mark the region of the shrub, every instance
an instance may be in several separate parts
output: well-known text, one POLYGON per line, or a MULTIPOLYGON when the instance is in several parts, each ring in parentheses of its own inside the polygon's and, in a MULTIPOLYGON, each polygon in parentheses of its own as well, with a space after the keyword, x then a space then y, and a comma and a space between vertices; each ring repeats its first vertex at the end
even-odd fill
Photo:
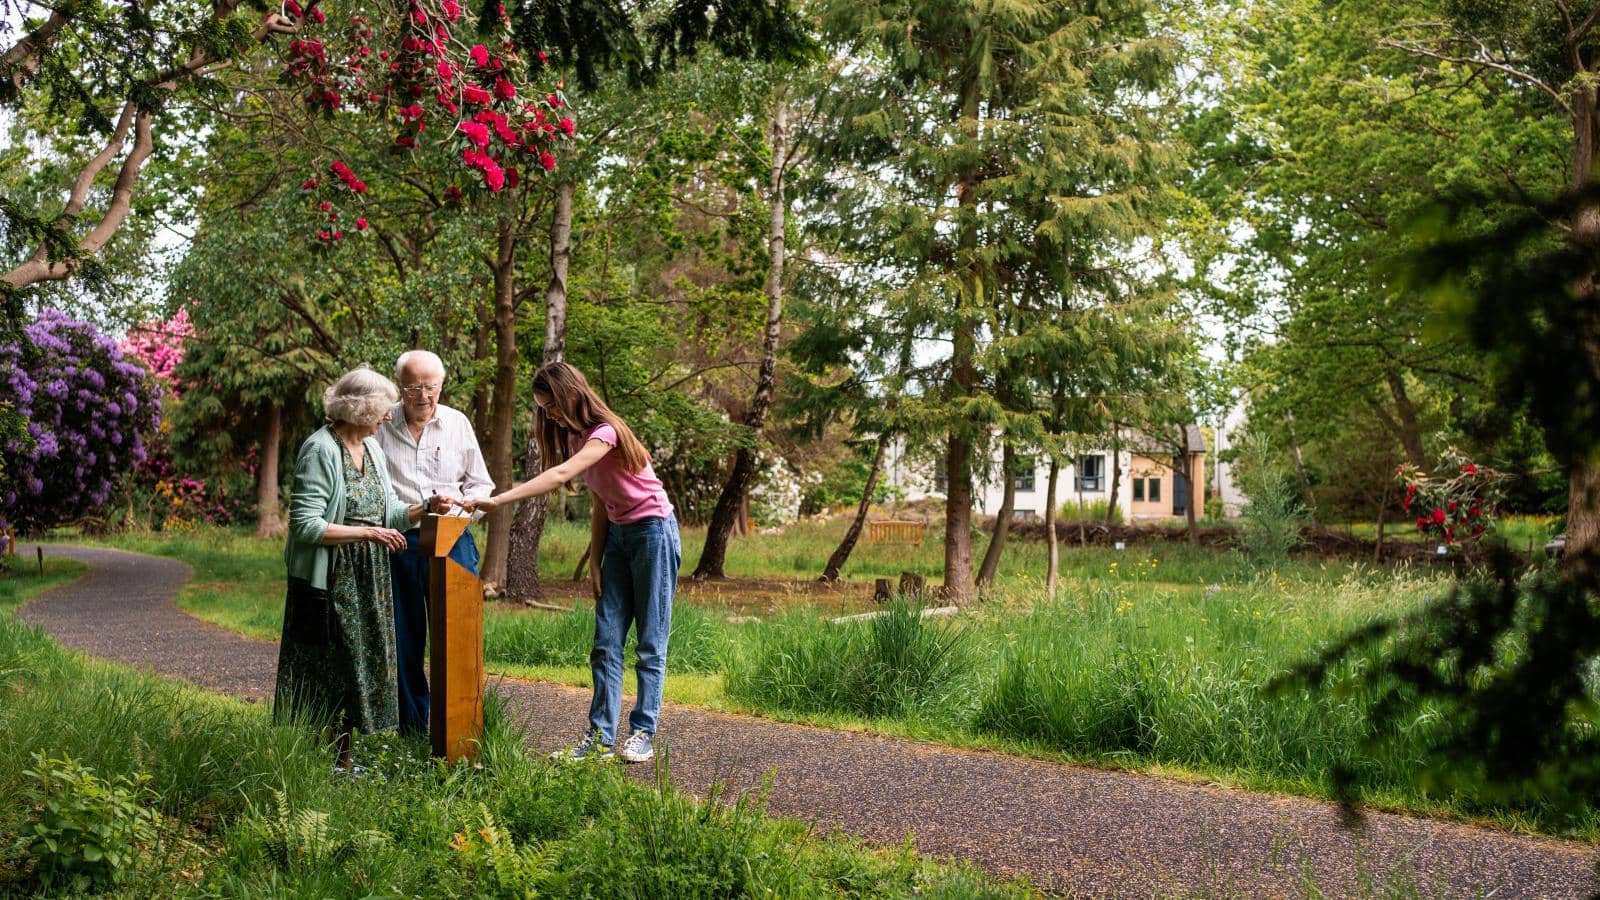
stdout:
POLYGON ((1300 542, 1308 516, 1295 479, 1268 441, 1258 436, 1251 436, 1241 444, 1237 469, 1239 487, 1250 500, 1241 513, 1242 522, 1236 539, 1245 555, 1257 563, 1283 560, 1300 542))
POLYGON ((22 530, 33 531, 86 515, 104 505, 123 476, 147 457, 142 437, 158 423, 160 405, 156 387, 143 367, 124 358, 116 344, 87 323, 76 321, 51 308, 24 329, 26 343, 0 343, 0 379, 25 424, 28 440, 13 438, 5 442, 6 469, 0 491, 0 512, 22 530))
POLYGON ((146 803, 155 798, 149 787, 149 774, 116 775, 107 780, 68 756, 50 757, 35 751, 31 768, 21 772, 29 781, 21 795, 36 808, 28 852, 37 860, 37 878, 47 887, 69 882, 75 890, 120 881, 133 865, 140 846, 154 841, 158 816, 146 803))

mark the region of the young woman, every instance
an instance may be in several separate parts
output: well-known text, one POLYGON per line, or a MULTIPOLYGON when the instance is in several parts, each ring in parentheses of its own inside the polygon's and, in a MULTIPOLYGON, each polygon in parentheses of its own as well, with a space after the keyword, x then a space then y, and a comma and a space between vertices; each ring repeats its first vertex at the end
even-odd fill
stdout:
POLYGON ((595 597, 596 624, 591 660, 593 691, 587 735, 571 749, 556 755, 574 759, 610 757, 620 710, 625 642, 631 625, 637 628, 637 701, 629 717, 630 733, 616 753, 631 763, 651 760, 663 689, 672 606, 681 558, 680 536, 672 505, 650 465, 650 455, 626 424, 595 393, 580 370, 559 361, 540 368, 533 380, 536 437, 547 466, 538 476, 485 500, 460 502, 468 510, 491 510, 503 504, 550 493, 581 473, 592 495, 590 554, 591 584, 595 597))

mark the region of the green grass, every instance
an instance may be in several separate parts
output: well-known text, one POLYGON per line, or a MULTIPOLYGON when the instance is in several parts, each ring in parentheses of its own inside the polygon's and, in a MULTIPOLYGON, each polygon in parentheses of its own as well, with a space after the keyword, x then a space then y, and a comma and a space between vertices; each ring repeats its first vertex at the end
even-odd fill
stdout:
POLYGON ((641 896, 1011 896, 1029 893, 1024 886, 999 884, 970 868, 933 864, 906 847, 879 851, 838 836, 820 837, 798 822, 765 817, 759 794, 727 804, 697 801, 662 785, 644 787, 621 775, 619 766, 557 766, 531 754, 497 708, 490 708, 485 744, 477 766, 450 766, 428 758, 422 745, 384 736, 362 738, 356 752, 375 774, 359 781, 329 776, 334 752, 311 730, 271 723, 266 710, 68 654, 37 632, 0 615, 0 742, 0 796, 18 799, 42 788, 41 772, 78 771, 75 788, 56 781, 49 800, 62 814, 46 819, 43 807, 26 801, 0 805, 0 892, 47 895, 356 897, 361 896, 611 896, 624 884, 641 896), (156 813, 154 828, 136 840, 126 836, 127 861, 88 875, 46 868, 51 855, 31 840, 36 825, 47 824, 58 833, 106 829, 111 845, 140 809, 156 813), (122 807, 102 802, 109 788, 125 785, 122 807))
MULTIPOLYGON (((1600 839, 1600 819, 1592 810, 1577 820, 1555 820, 1539 807, 1491 806, 1468 792, 1436 794, 1412 782, 1433 721, 1384 737, 1375 753, 1361 750, 1372 696, 1349 690, 1272 696, 1263 691, 1269 681, 1334 639, 1364 624, 1414 607, 1449 588, 1444 570, 1295 557, 1272 569, 1255 570, 1236 554, 1172 543, 1116 549, 1064 547, 1062 584, 1054 601, 1043 597, 1043 546, 1018 542, 1008 548, 1000 583, 985 602, 948 621, 898 615, 868 623, 830 625, 802 596, 763 623, 731 625, 722 610, 680 601, 675 610, 667 699, 706 707, 1090 764, 1172 774, 1276 792, 1331 798, 1330 768, 1338 762, 1353 768, 1365 799, 1382 808, 1473 819, 1525 830, 1600 839)), ((195 566, 196 578, 179 601, 193 613, 247 633, 274 638, 282 624, 281 545, 220 530, 174 536, 131 535, 115 538, 117 547, 178 557, 195 566)), ((581 604, 566 614, 490 606, 486 623, 486 658, 493 671, 586 686, 592 610, 581 604)), ((727 570, 757 578, 803 577, 819 568, 843 524, 806 522, 778 535, 734 542, 727 570)), ((847 571, 858 579, 909 569, 937 574, 936 541, 922 547, 876 546, 847 571)), ((562 524, 547 556, 556 571, 571 574, 563 554, 581 545, 578 528, 562 524)), ((686 561, 693 561, 701 533, 690 529, 686 561)))
POLYGON ((54 557, 46 558, 44 566, 44 572, 41 577, 35 560, 18 557, 12 573, 0 575, 0 614, 9 613, 48 589, 73 580, 87 570, 86 566, 75 561, 54 557))

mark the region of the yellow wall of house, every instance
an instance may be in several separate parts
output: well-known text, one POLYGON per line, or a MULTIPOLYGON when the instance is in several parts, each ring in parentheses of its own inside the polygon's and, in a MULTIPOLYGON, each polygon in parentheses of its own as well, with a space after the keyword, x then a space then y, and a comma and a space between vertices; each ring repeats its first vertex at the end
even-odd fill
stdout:
MULTIPOLYGON (((1144 499, 1140 501, 1130 482, 1130 511, 1133 518, 1170 518, 1174 516, 1173 506, 1174 475, 1170 457, 1152 457, 1135 454, 1130 461, 1130 478, 1145 480, 1144 499), (1159 484, 1159 500, 1151 500, 1150 482, 1159 484)), ((1189 501, 1198 516, 1203 514, 1205 475, 1203 454, 1194 454, 1197 458, 1192 461, 1193 476, 1189 486, 1190 490, 1189 501)))

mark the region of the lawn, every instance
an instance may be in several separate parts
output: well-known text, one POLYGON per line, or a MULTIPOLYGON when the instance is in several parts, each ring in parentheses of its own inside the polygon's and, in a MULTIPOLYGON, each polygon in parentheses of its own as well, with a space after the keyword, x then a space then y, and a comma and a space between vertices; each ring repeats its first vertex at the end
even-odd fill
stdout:
MULTIPOLYGON (((1027 887, 997 882, 972 868, 932 863, 907 846, 880 851, 839 836, 820 836, 803 823, 766 817, 759 794, 726 803, 696 801, 663 784, 646 786, 624 776, 617 765, 565 765, 534 756, 497 706, 487 710, 487 734, 477 765, 450 766, 429 757, 423 744, 380 735, 363 739, 357 753, 372 771, 359 781, 329 774, 334 751, 309 728, 271 723, 267 710, 71 654, 5 613, 0 615, 0 715, 0 795, 15 800, 0 806, 0 895, 182 897, 546 896, 551 897, 638 896, 892 896, 993 897, 1029 895, 1027 887)), ((0 597, 9 606, 74 572, 57 565, 42 578, 25 573, 0 578, 0 597)))
MULTIPOLYGON (((1598 839, 1600 820, 1591 809, 1577 819, 1556 819, 1536 804, 1502 805, 1467 792, 1435 793, 1413 783, 1431 728, 1446 726, 1422 716, 1413 727, 1364 746, 1373 697, 1351 687, 1347 665, 1334 692, 1268 694, 1266 684, 1338 636, 1441 595, 1451 587, 1447 567, 1387 567, 1318 558, 1295 558, 1274 566, 1253 565, 1234 553, 1167 543, 1116 549, 1064 547, 1062 584, 1054 600, 1043 596, 1044 547, 1032 542, 1011 544, 989 599, 950 618, 922 619, 907 609, 871 622, 829 625, 829 615, 870 605, 869 579, 912 571, 936 577, 940 558, 936 535, 921 546, 862 546, 845 573, 851 586, 819 591, 812 580, 843 528, 842 522, 804 522, 783 533, 735 540, 727 567, 742 580, 713 585, 684 584, 669 650, 669 701, 1102 766, 1119 767, 1311 797, 1332 797, 1329 769, 1341 762, 1355 772, 1363 797, 1378 807, 1483 821, 1524 830, 1598 839)), ((197 573, 179 602, 196 615, 249 634, 272 638, 281 626, 281 544, 226 531, 205 530, 178 535, 122 535, 116 546, 185 559, 197 573)), ((556 593, 576 603, 566 614, 491 605, 486 626, 486 657, 491 670, 585 686, 592 613, 578 586, 563 583, 556 593)), ((551 570, 568 578, 586 537, 582 527, 563 523, 552 528, 543 554, 551 570)), ((703 531, 685 529, 686 571, 697 556, 703 531)))

